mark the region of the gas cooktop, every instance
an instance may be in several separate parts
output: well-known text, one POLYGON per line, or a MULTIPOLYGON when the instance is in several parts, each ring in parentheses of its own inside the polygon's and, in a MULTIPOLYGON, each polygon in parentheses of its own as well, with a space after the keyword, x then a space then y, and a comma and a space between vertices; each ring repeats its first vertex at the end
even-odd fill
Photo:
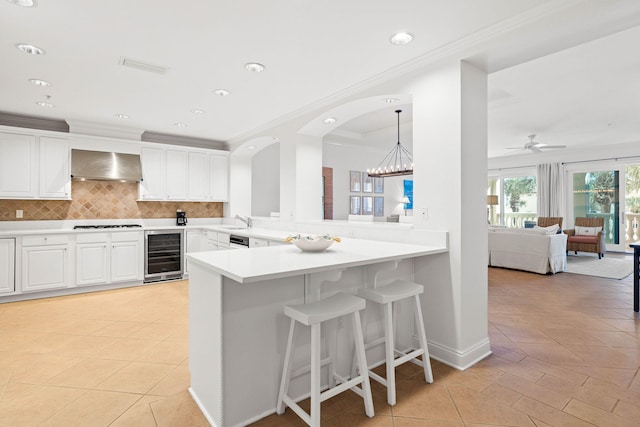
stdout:
POLYGON ((143 226, 136 224, 115 224, 113 225, 78 225, 74 226, 74 229, 102 229, 123 228, 138 228, 143 226))

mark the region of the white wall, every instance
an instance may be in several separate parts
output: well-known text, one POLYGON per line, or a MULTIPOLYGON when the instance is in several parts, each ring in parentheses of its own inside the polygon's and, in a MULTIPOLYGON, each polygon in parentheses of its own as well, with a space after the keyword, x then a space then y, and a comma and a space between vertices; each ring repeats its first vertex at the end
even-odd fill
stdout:
MULTIPOLYGON (((388 152, 383 150, 367 151, 359 147, 344 145, 338 145, 326 137, 323 146, 323 166, 333 168, 333 220, 347 220, 349 212, 349 199, 350 195, 369 196, 384 196, 385 205, 384 216, 378 220, 386 220, 386 216, 393 214, 404 215, 402 200, 403 196, 403 181, 414 179, 411 175, 400 177, 384 178, 384 193, 350 193, 349 173, 351 170, 362 171, 377 166, 388 152)), ((392 138, 389 142, 389 151, 396 141, 392 138)), ((404 135, 402 140, 404 146, 404 135)), ((407 140, 411 136, 407 135, 407 140)))
POLYGON ((275 143, 259 151, 252 159, 252 191, 251 216, 270 216, 271 212, 279 212, 280 206, 280 143, 275 143))

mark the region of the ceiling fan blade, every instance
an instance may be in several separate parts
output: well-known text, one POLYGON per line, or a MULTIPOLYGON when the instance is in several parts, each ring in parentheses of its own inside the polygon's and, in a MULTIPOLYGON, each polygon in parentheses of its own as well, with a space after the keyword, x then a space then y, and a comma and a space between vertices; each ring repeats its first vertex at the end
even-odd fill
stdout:
POLYGON ((543 145, 536 148, 551 149, 557 149, 566 148, 566 145, 543 145))

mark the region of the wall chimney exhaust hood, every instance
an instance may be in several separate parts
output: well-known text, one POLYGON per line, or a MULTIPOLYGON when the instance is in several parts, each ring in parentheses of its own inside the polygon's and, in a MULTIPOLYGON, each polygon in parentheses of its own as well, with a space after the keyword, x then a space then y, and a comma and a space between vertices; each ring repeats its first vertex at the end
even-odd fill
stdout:
POLYGON ((140 156, 136 154, 129 154, 83 150, 72 149, 71 158, 71 178, 78 180, 98 180, 128 182, 140 182, 142 179, 142 173, 140 156))

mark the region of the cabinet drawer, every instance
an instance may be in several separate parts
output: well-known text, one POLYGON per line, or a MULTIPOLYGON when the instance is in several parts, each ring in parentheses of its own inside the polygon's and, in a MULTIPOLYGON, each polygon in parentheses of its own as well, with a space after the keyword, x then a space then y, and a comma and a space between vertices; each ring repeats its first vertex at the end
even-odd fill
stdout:
POLYGON ((76 237, 76 243, 86 243, 107 242, 108 240, 108 233, 79 233, 76 237))
POLYGON ((33 236, 26 236, 22 238, 22 246, 39 246, 50 245, 67 244, 69 241, 69 235, 60 234, 60 235, 33 236))
POLYGON ((137 241, 139 240, 141 236, 141 232, 114 232, 111 236, 111 241, 114 242, 137 241))

